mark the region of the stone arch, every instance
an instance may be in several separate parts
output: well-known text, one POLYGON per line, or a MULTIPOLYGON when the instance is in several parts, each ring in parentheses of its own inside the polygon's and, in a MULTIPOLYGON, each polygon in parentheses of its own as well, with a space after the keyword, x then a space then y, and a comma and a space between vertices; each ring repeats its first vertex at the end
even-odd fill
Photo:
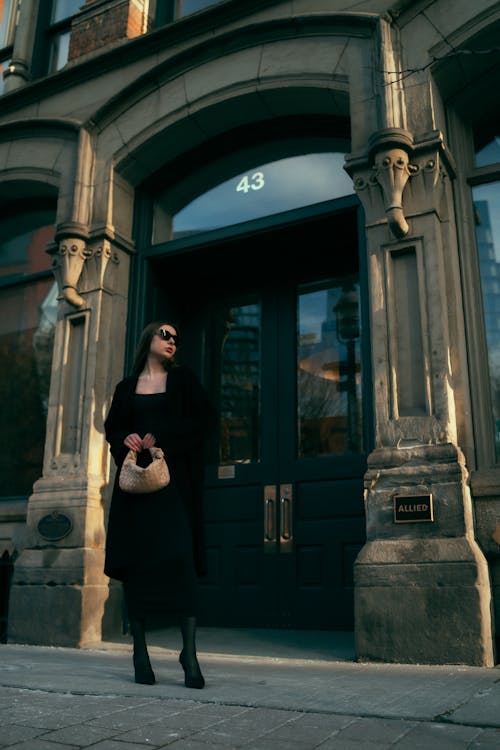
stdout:
MULTIPOLYGON (((207 148, 219 138, 223 138, 230 132, 234 135, 238 128, 226 124, 231 121, 226 115, 242 109, 254 110, 253 118, 248 120, 245 127, 254 127, 258 124, 274 121, 284 122, 285 118, 296 114, 290 105, 294 95, 301 101, 301 115, 308 113, 313 117, 329 119, 331 123, 338 120, 338 132, 332 131, 331 137, 345 132, 345 123, 348 119, 348 97, 345 91, 338 94, 334 105, 332 94, 327 91, 306 89, 305 96, 303 87, 289 87, 287 106, 277 106, 273 116, 262 112, 257 92, 251 92, 226 99, 199 112, 195 118, 187 107, 172 120, 165 122, 163 127, 150 137, 137 137, 135 141, 121 146, 107 163, 108 179, 96 184, 94 221, 106 223, 103 207, 107 205, 108 215, 112 216, 112 223, 121 235, 130 238, 132 230, 131 221, 135 188, 161 169, 165 169, 191 152, 207 148), (214 129, 210 132, 204 130, 204 123, 212 119, 226 125, 227 131, 214 129), (113 195, 108 197, 106 190, 113 184, 113 195), (306 101, 308 97, 314 102, 307 108, 306 101), (113 197, 112 204, 108 205, 107 198, 113 197), (342 99, 342 108, 337 104, 342 99), (255 109, 261 113, 259 118, 255 109)), ((280 92, 279 87, 274 92, 279 104, 280 92)), ((98 157, 97 162, 103 164, 102 160, 98 157)), ((272 98, 273 91, 267 94, 272 98)))
POLYGON ((193 200, 237 174, 272 161, 302 155, 306 153, 336 152, 344 155, 349 148, 349 119, 325 115, 279 117, 273 120, 240 127, 213 138, 206 144, 196 147, 191 151, 172 160, 167 167, 160 169, 141 185, 144 190, 154 195, 161 193, 163 209, 173 216, 193 200))
POLYGON ((29 198, 45 197, 58 198, 56 222, 65 221, 69 216, 77 220, 82 217, 75 216, 74 182, 78 153, 78 126, 75 122, 45 118, 31 118, 27 120, 13 121, 0 127, 0 161, 4 166, 0 175, 0 204, 16 196, 29 198))
POLYGON ((269 25, 263 24, 251 39, 232 40, 227 52, 221 56, 221 40, 190 51, 189 58, 182 54, 149 71, 104 106, 85 125, 95 142, 95 189, 92 214, 94 226, 110 226, 115 234, 131 241, 134 190, 161 167, 165 168, 176 159, 244 125, 248 127, 297 115, 327 117, 348 120, 353 100, 358 114, 364 108, 359 127, 368 132, 376 127, 377 111, 365 102, 359 77, 351 79, 348 72, 361 64, 368 70, 373 59, 373 19, 350 19, 326 16, 328 20, 326 27, 315 20, 314 30, 306 24, 298 30, 289 19, 279 24, 269 34, 269 25), (309 63, 304 70, 304 59, 309 63))

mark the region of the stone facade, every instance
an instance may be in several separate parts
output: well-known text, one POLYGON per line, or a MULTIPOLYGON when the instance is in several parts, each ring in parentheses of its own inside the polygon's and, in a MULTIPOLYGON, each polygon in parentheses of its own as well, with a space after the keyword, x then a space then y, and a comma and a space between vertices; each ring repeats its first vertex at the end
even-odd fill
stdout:
POLYGON ((366 2, 359 13, 340 0, 262 1, 248 4, 226 1, 172 24, 148 31, 145 3, 88 0, 74 20, 69 64, 54 76, 29 82, 32 14, 23 15, 13 49, 14 68, 7 76, 0 117, 0 181, 49 182, 58 193, 56 238, 49 251, 60 291, 43 471, 28 502, 24 540, 18 543, 8 622, 11 641, 79 646, 94 642, 117 626, 117 593, 102 573, 105 515, 112 472, 102 425, 113 387, 123 369, 131 258, 135 252, 132 221, 137 190, 160 165, 239 125, 295 116, 349 118, 352 148, 344 163, 364 210, 371 328, 375 438, 365 478, 367 541, 355 564, 355 630, 358 659, 412 663, 459 663, 492 667, 495 662, 495 617, 500 622, 500 474, 489 446, 486 359, 481 317, 474 308, 479 284, 467 177, 473 124, 455 89, 459 73, 472 89, 482 73, 456 50, 485 49, 498 22, 495 3, 458 4, 445 0, 432 3, 366 2), (394 524, 394 497, 433 497, 433 524, 394 524), (39 520, 55 512, 72 518, 71 532, 51 544, 39 536, 39 520))

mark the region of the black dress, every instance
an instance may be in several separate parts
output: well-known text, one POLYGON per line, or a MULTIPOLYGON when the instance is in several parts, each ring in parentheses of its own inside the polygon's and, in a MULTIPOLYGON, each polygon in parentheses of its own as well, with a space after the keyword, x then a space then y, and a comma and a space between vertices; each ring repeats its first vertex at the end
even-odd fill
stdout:
MULTIPOLYGON (((175 468, 172 467, 170 484, 160 491, 144 495, 134 495, 129 500, 130 526, 134 531, 134 562, 124 578, 124 591, 129 618, 144 619, 151 625, 160 624, 164 615, 167 620, 169 615, 194 615, 196 611, 196 594, 197 580, 194 566, 191 529, 187 512, 176 485, 175 468)), ((152 394, 134 394, 133 409, 133 431, 142 436, 149 432, 155 435, 161 428, 159 422, 168 412, 168 401, 166 393, 152 394)))
MULTIPOLYGON (((183 367, 169 373, 166 392, 151 394, 135 394, 136 379, 128 378, 118 384, 105 425, 107 438, 117 465, 117 471, 109 515, 106 543, 105 574, 123 581, 128 618, 144 620, 146 628, 161 627, 183 616, 195 616, 198 576, 205 573, 202 505, 201 500, 203 480, 202 445, 204 437, 213 427, 215 415, 202 388, 192 373, 183 367), (127 452, 123 438, 134 431, 143 436, 149 431, 157 437, 156 444, 163 449, 170 471, 171 481, 167 487, 157 492, 141 495, 132 495, 121 491, 118 485, 119 470, 127 452)), ((138 460, 149 458, 149 452, 143 452, 138 460)))

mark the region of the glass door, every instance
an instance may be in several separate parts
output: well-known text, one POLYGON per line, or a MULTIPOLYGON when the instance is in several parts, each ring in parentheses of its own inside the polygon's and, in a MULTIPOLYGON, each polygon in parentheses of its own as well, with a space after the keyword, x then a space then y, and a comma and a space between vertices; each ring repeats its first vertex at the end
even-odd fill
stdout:
POLYGON ((352 565, 363 539, 362 484, 364 461, 358 279, 352 274, 344 277, 278 286, 264 290, 250 299, 226 303, 218 299, 207 316, 212 319, 218 346, 210 349, 221 364, 217 376, 219 420, 218 457, 207 493, 207 526, 209 546, 209 577, 202 587, 205 604, 204 620, 211 621, 225 611, 224 620, 234 625, 288 627, 349 627, 352 617, 352 565))
POLYGON ((215 245, 162 260, 152 274, 160 283, 158 315, 179 321, 189 350, 183 350, 183 358, 201 372, 219 413, 218 430, 209 450, 205 500, 209 574, 202 580, 200 623, 219 626, 353 629, 353 562, 364 541, 363 479, 371 413, 363 385, 367 374, 363 298, 358 256, 356 210, 319 220, 215 245), (327 229, 329 242, 313 241, 327 229), (297 251, 303 251, 303 262, 291 262, 297 251))

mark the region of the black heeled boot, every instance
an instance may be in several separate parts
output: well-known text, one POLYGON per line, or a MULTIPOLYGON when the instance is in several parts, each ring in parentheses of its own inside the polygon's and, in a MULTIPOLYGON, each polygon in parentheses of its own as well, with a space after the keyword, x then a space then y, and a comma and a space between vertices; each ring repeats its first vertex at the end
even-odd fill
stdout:
POLYGON ((155 676, 151 666, 145 636, 144 624, 138 620, 130 620, 130 629, 133 639, 133 663, 136 683, 150 685, 155 684, 155 676))
POLYGON ((185 673, 185 686, 191 688, 202 689, 205 685, 205 681, 200 668, 197 657, 195 640, 196 630, 196 618, 193 616, 181 619, 181 630, 183 641, 183 648, 179 656, 179 661, 185 673))

